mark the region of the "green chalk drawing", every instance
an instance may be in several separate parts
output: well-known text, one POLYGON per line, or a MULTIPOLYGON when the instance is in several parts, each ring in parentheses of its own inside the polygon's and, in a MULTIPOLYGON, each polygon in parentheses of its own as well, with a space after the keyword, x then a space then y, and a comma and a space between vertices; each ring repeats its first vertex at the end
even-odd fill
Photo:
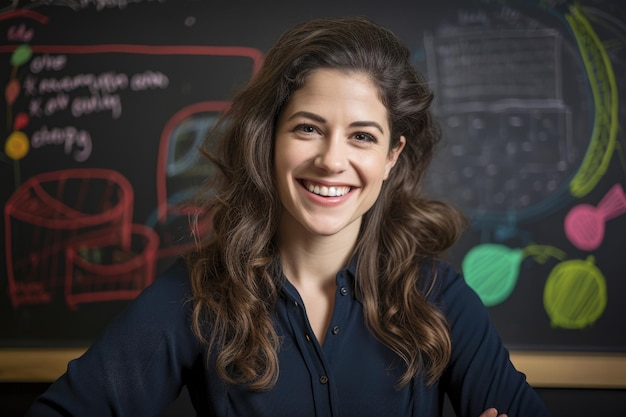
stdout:
POLYGON ((511 295, 517 283, 522 260, 527 257, 531 257, 537 262, 543 264, 549 259, 565 260, 566 255, 563 251, 548 245, 528 245, 525 249, 510 248, 504 245, 491 243, 486 243, 474 247, 466 255, 462 264, 463 272, 467 283, 479 296, 484 305, 493 306, 503 302, 511 295))
POLYGON ((580 168, 570 183, 570 191, 573 196, 580 198, 588 194, 600 180, 607 170, 616 145, 618 129, 618 93, 617 84, 608 53, 579 6, 575 5, 570 8, 571 13, 565 16, 573 32, 579 47, 583 61, 587 71, 591 89, 593 94, 595 111, 593 132, 590 143, 580 168))
POLYGON ((479 296, 484 305, 491 306, 501 303, 508 298, 514 289, 518 280, 520 265, 524 255, 524 251, 520 249, 513 249, 500 244, 486 243, 474 247, 465 256, 462 263, 463 272, 467 283, 479 296))
POLYGON ((553 268, 546 282, 544 293, 544 307, 551 320, 553 326, 569 329, 581 329, 594 323, 602 314, 606 308, 607 300, 606 283, 605 278, 601 272, 595 265, 593 256, 589 256, 586 260, 570 260, 562 262, 553 268))
POLYGON ((17 47, 12 54, 10 59, 11 65, 15 66, 19 66, 27 62, 31 58, 32 54, 32 48, 28 45, 24 44, 17 47))

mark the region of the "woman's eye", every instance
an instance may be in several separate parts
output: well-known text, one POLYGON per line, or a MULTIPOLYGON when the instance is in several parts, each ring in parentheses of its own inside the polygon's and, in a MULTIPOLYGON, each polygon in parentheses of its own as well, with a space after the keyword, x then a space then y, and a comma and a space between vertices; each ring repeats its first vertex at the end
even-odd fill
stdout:
POLYGON ((296 130, 299 131, 309 134, 311 133, 315 133, 317 130, 314 126, 310 125, 303 124, 298 126, 297 125, 296 130))
POLYGON ((375 137, 374 136, 367 133, 362 133, 362 132, 354 135, 355 139, 361 142, 375 142, 377 141, 375 137))

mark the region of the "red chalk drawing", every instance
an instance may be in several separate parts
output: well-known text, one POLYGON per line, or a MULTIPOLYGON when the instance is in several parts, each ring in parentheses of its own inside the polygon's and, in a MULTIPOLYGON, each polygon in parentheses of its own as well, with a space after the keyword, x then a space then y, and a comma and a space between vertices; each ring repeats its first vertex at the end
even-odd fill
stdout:
POLYGON ((119 245, 118 238, 109 234, 82 241, 78 244, 67 247, 65 251, 66 270, 65 283, 65 298, 67 305, 74 310, 80 303, 126 299, 134 299, 147 286, 152 282, 155 275, 156 254, 158 249, 159 243, 158 235, 150 228, 143 225, 133 224, 131 228, 132 233, 130 246, 119 245))
POLYGON ((587 204, 583 204, 576 206, 570 210, 565 219, 564 224, 565 234, 574 246, 582 250, 591 251, 597 249, 601 244, 604 238, 605 230, 605 223, 609 220, 618 216, 626 212, 626 196, 622 187, 620 184, 616 184, 609 190, 596 207, 587 204))
POLYGON ((5 240, 9 293, 13 307, 25 304, 49 303, 66 280, 66 251, 74 249, 79 250, 100 245, 115 245, 125 251, 131 251, 133 230, 132 220, 133 204, 133 190, 128 180, 116 171, 101 169, 75 169, 50 172, 31 177, 10 197, 5 206, 5 240))
MULTIPOLYGON (((194 103, 180 110, 169 119, 162 132, 160 141, 156 175, 157 195, 157 213, 156 224, 162 226, 172 222, 180 223, 179 227, 185 231, 185 235, 190 237, 194 234, 201 234, 206 232, 211 228, 210 220, 204 217, 202 222, 198 226, 200 230, 191 230, 190 217, 197 213, 200 209, 184 201, 183 197, 176 198, 168 189, 179 190, 174 182, 169 188, 167 184, 178 177, 207 176, 212 174, 197 165, 198 153, 197 148, 200 144, 196 143, 199 139, 203 139, 209 127, 211 117, 217 118, 219 114, 229 106, 230 102, 220 101, 194 103), (191 144, 184 143, 189 136, 194 136, 191 144), (188 123, 192 126, 187 128, 183 126, 188 123), (194 118, 201 121, 194 124, 194 118), (179 153, 178 148, 185 149, 179 153)), ((190 238, 182 242, 167 235, 162 235, 159 257, 168 257, 173 256, 190 247, 194 243, 190 238)))
MULTIPOLYGON (((188 220, 200 210, 183 202, 188 184, 207 177, 197 166, 192 166, 183 151, 193 128, 199 131, 230 104, 221 100, 188 104, 174 113, 162 132, 156 171, 157 200, 155 230, 148 225, 132 224, 134 194, 131 184, 118 171, 101 169, 63 170, 38 175, 21 184, 21 180, 16 180, 16 190, 5 206, 6 255, 10 298, 13 307, 30 304, 46 304, 61 295, 70 309, 74 309, 84 303, 131 299, 154 280, 157 260, 180 254, 191 242, 180 238, 174 231, 182 231, 186 238, 205 233, 212 226, 209 217, 192 226, 188 220)), ((167 56, 213 56, 249 58, 252 62, 252 73, 257 72, 262 60, 262 53, 254 48, 183 45, 169 46, 114 44, 99 45, 0 45, 0 53, 10 53, 14 68, 32 61, 21 89, 16 76, 5 87, 5 99, 11 108, 20 93, 30 97, 29 113, 22 111, 14 117, 8 114, 15 130, 63 112, 70 113, 75 119, 99 111, 110 110, 113 121, 121 117, 121 95, 112 94, 127 89, 128 93, 167 87, 169 79, 165 73, 149 70, 136 74, 116 73, 113 81, 124 81, 109 95, 111 108, 99 109, 87 108, 82 96, 74 97, 74 91, 58 91, 57 78, 47 77, 45 85, 36 75, 44 70, 55 71, 64 69, 68 64, 68 55, 115 54, 167 56), (54 94, 44 99, 43 94, 54 94)), ((91 153, 91 138, 89 132, 74 126, 48 126, 44 123, 29 139, 17 130, 5 145, 15 163, 16 178, 20 178, 17 160, 23 158, 28 151, 52 144, 51 137, 62 133, 67 155, 69 142, 80 135, 86 139, 82 158, 73 153, 75 161, 85 161, 91 153)))

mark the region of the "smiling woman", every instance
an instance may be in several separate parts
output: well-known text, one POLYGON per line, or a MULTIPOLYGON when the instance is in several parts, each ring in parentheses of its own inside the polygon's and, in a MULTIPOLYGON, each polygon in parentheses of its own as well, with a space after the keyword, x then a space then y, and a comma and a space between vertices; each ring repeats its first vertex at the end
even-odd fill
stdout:
POLYGON ((195 221, 209 215, 214 228, 198 238, 196 247, 145 290, 104 332, 81 358, 71 362, 67 371, 34 405, 28 416, 156 415, 175 399, 185 385, 198 415, 231 416, 441 416, 445 394, 460 417, 549 415, 523 375, 515 369, 479 298, 440 256, 456 241, 464 227, 464 218, 454 208, 421 195, 422 178, 440 136, 429 107, 433 96, 409 61, 409 52, 391 31, 361 18, 316 19, 293 27, 281 37, 267 55, 262 68, 235 98, 206 144, 221 140, 216 154, 203 153, 220 171, 200 196, 202 210, 195 221))
MULTIPOLYGON (((293 244, 282 244, 297 239, 308 241, 318 235, 332 236, 336 246, 347 248, 342 252, 334 252, 339 258, 333 264, 346 265, 359 232, 362 217, 371 207, 379 195, 383 180, 387 178, 404 145, 404 137, 392 150, 387 110, 378 97, 378 90, 365 74, 349 73, 331 69, 318 69, 311 73, 303 87, 294 92, 278 119, 275 137, 275 174, 279 198, 284 209, 279 226, 279 247, 293 248, 293 244)), ((327 279, 334 279, 336 271, 329 270, 327 279)), ((292 281, 298 278, 287 275, 292 281)))

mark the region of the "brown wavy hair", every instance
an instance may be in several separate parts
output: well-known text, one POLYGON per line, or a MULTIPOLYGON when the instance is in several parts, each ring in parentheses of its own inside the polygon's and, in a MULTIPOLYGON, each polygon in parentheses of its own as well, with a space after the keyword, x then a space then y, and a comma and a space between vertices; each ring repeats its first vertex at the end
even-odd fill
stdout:
POLYGON ((271 317, 281 286, 280 264, 274 241, 281 209, 273 175, 274 135, 277 117, 293 93, 305 84, 308 74, 320 67, 367 74, 378 88, 381 101, 388 109, 392 148, 404 135, 406 144, 372 208, 364 215, 354 254, 358 257, 355 286, 363 302, 366 325, 379 340, 397 353, 407 367, 398 384, 403 387, 420 371, 432 382, 439 378, 450 359, 451 343, 447 322, 441 311, 426 299, 436 277, 426 282, 422 269, 426 261, 440 255, 457 240, 465 224, 464 217, 451 206, 422 196, 421 188, 422 178, 440 138, 440 132, 430 110, 433 97, 425 81, 411 65, 408 50, 392 32, 365 18, 323 18, 297 25, 282 35, 266 55, 262 68, 234 98, 218 128, 220 143, 216 153, 202 151, 219 169, 204 193, 203 212, 211 218, 213 229, 199 240, 196 249, 187 254, 194 304, 193 326, 196 334, 207 346, 220 376, 229 383, 244 383, 256 390, 271 389, 279 376, 278 351, 280 344, 271 317))

